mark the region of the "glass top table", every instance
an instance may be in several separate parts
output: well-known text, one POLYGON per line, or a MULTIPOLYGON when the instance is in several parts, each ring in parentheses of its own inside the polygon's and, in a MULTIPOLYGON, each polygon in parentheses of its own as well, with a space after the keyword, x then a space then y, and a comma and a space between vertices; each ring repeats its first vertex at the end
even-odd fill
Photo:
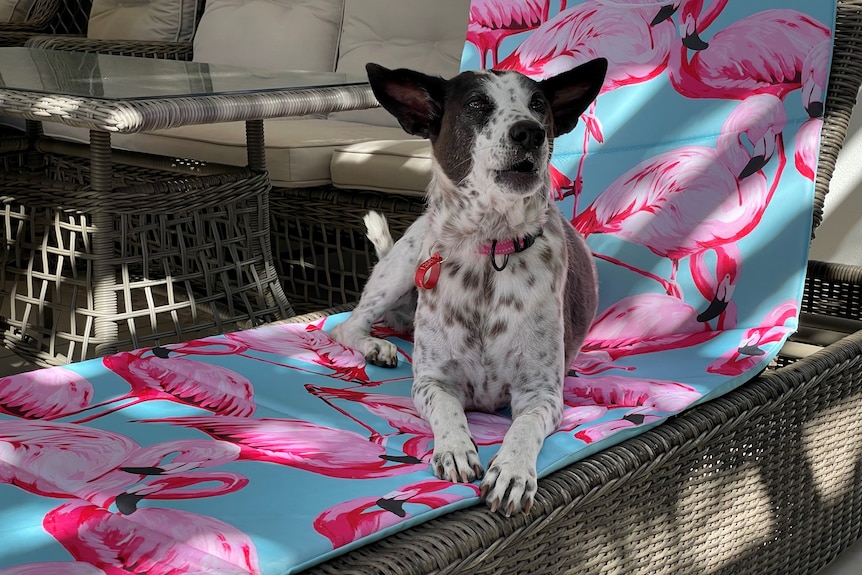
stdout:
POLYGON ((303 71, 273 71, 203 63, 89 53, 12 47, 0 48, 0 112, 33 120, 55 121, 86 128, 121 133, 152 130, 194 124, 262 119, 374 107, 378 105, 365 78, 338 73, 303 71))
POLYGON ((14 200, 6 205, 6 229, 0 228, 0 258, 7 272, 0 286, 0 307, 13 310, 0 319, 0 341, 37 365, 54 365, 114 353, 120 348, 165 344, 167 332, 185 340, 199 323, 220 333, 228 323, 240 327, 288 317, 294 313, 278 279, 270 242, 268 204, 270 185, 265 163, 264 119, 369 108, 379 106, 366 80, 337 73, 261 70, 193 62, 76 52, 0 47, 0 114, 25 119, 30 146, 26 169, 0 174, 0 195, 14 200), (170 158, 112 150, 111 134, 159 130, 183 125, 245 121, 248 164, 245 168, 207 165, 200 173, 170 171, 183 163, 170 158), (44 137, 41 126, 46 120, 89 129, 89 143, 69 153, 70 144, 44 137), (50 166, 51 159, 72 154, 87 165, 76 172, 50 166), (164 317, 174 328, 165 330, 159 320, 164 317), (84 224, 68 214, 83 214, 84 224), (72 290, 73 297, 64 299, 63 290, 72 290), (145 167, 145 179, 133 171, 145 167), (130 335, 120 337, 120 326, 130 335))

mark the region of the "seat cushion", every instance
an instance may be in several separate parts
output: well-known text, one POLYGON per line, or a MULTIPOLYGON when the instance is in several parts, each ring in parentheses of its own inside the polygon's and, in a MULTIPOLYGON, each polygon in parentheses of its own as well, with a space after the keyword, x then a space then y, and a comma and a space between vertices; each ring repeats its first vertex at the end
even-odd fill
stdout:
POLYGON ((332 182, 336 187, 348 189, 365 189, 399 193, 403 195, 424 196, 431 177, 431 147, 429 141, 421 139, 377 140, 358 143, 340 147, 333 152, 331 168, 332 182))
POLYGON ((334 71, 335 62, 342 20, 343 0, 208 0, 194 40, 194 61, 286 70, 294 69, 320 71, 334 71))
POLYGON ((87 30, 88 38, 113 40, 120 39, 162 41, 190 41, 194 34, 199 0, 93 0, 87 30))
MULTIPOLYGON (((320 119, 279 119, 265 121, 266 161, 273 185, 277 187, 304 187, 331 183, 330 162, 334 150, 356 142, 385 139, 390 140, 411 138, 399 129, 320 119)), ((216 163, 241 166, 247 164, 244 121, 227 123, 188 126, 138 134, 112 134, 112 143, 116 148, 180 158, 190 158, 216 163)), ((54 123, 45 123, 44 128, 46 135, 83 142, 88 142, 88 131, 54 123)))

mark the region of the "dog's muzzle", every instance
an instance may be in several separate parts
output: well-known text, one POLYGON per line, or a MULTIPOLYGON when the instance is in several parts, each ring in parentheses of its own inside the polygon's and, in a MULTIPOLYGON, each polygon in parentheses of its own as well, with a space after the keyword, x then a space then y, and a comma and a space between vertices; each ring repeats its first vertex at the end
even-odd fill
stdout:
POLYGON ((544 127, 536 122, 522 119, 511 126, 508 133, 508 144, 511 150, 511 162, 507 168, 497 171, 497 183, 508 190, 517 193, 531 192, 541 180, 540 168, 542 164, 539 159, 545 149, 547 139, 544 127))

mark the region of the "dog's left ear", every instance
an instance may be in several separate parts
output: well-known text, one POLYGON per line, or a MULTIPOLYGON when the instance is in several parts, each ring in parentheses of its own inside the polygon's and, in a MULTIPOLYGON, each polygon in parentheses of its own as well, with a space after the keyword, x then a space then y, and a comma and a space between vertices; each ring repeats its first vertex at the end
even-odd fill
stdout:
POLYGON ((557 137, 574 129, 580 116, 599 94, 607 71, 608 63, 605 58, 597 58, 568 71, 539 82, 540 87, 550 103, 553 115, 554 131, 553 136, 557 137))

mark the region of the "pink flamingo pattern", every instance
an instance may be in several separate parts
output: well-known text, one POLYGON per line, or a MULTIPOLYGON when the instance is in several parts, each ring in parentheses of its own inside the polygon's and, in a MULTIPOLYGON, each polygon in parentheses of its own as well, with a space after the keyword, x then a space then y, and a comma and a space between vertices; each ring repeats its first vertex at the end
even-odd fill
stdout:
POLYGON ((669 294, 681 295, 675 283, 679 261, 684 258, 741 240, 756 227, 775 192, 776 185, 769 186, 762 168, 777 152, 779 164, 779 178, 785 162, 782 136, 786 115, 781 101, 773 96, 765 94, 751 96, 739 104, 724 121, 715 147, 690 145, 674 149, 639 163, 623 174, 599 195, 574 221, 576 227, 586 238, 595 233, 610 234, 645 247, 657 255, 671 260, 672 270, 667 281, 608 256, 595 255, 660 282, 669 294), (743 139, 754 144, 752 148, 745 147, 743 139))
MULTIPOLYGON (((433 509, 461 500, 460 496, 445 491, 453 489, 453 483, 434 479, 417 482, 380 496, 364 497, 347 501, 328 508, 315 518, 314 523, 315 530, 329 539, 335 549, 396 524, 399 521, 412 516, 408 510, 404 508, 405 504, 420 505, 433 509)), ((471 490, 473 496, 478 496, 479 490, 476 485, 457 486, 471 490)))
POLYGON ((255 545, 247 536, 230 525, 213 518, 174 509, 142 509, 135 515, 133 520, 83 501, 72 501, 61 505, 46 515, 43 523, 45 530, 56 538, 76 561, 89 563, 110 575, 189 573, 214 573, 234 575, 256 575, 261 573, 255 545))
POLYGON ((249 482, 243 475, 222 470, 209 472, 198 469, 216 466, 237 459, 240 449, 233 444, 209 441, 177 440, 141 447, 125 435, 79 425, 11 420, 0 422, 0 446, 4 447, 4 459, 0 460, 0 483, 11 484, 32 493, 46 497, 83 499, 105 508, 114 503, 122 513, 130 515, 137 510, 137 504, 145 498, 167 500, 217 496, 242 489, 249 482))
POLYGON ((27 374, 19 374, 0 378, 0 413, 33 419, 54 419, 87 407, 93 399, 94 391, 91 382, 74 372, 59 367, 55 369, 45 369, 27 374))
POLYGON ((239 460, 263 461, 296 468, 329 477, 349 479, 362 479, 392 476, 415 472, 428 466, 420 460, 405 454, 392 454, 383 447, 352 431, 327 427, 296 419, 250 418, 233 416, 211 417, 200 416, 156 419, 146 421, 150 423, 164 423, 197 429, 216 439, 236 444, 240 447, 239 460))
POLYGON ((490 51, 492 58, 492 66, 496 67, 498 63, 498 54, 500 43, 508 36, 530 30, 537 27, 548 18, 549 6, 549 0, 523 0, 506 4, 495 0, 474 0, 471 4, 466 40, 475 46, 479 52, 483 68, 487 60, 487 56, 490 51))
MULTIPOLYGON (((555 142, 551 195, 588 241, 599 268, 601 303, 582 350, 564 380, 564 418, 538 455, 540 476, 659 425, 667 418, 744 383, 766 366, 798 323, 820 128, 824 116, 834 7, 828 2, 691 0, 471 0, 461 68, 515 69, 541 79, 600 55, 609 60, 608 79, 577 130, 555 142)), ((149 575, 207 573, 274 575, 294 571, 437 515, 478 502, 478 485, 442 482, 428 469, 434 436, 410 399, 412 339, 379 324, 373 331, 398 345, 400 365, 391 371, 367 364, 361 355, 336 343, 329 334, 344 314, 304 323, 285 323, 116 354, 91 361, 0 378, 0 521, 21 521, 22 529, 8 530, 0 556, 0 575, 149 575)), ((468 413, 468 423, 485 466, 493 458, 511 422, 509 412, 468 413)))

